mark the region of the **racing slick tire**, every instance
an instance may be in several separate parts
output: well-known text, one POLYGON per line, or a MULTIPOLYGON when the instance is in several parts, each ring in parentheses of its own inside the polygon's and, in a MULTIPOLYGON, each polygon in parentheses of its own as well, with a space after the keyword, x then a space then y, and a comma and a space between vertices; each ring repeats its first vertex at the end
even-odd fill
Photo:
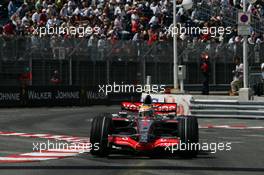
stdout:
POLYGON ((102 157, 108 156, 109 152, 110 154, 110 149, 108 141, 108 136, 110 131, 112 120, 110 116, 111 116, 110 114, 106 114, 104 113, 99 116, 94 118, 92 122, 91 129, 90 138, 90 142, 92 145, 91 151, 90 151, 92 155, 102 157))
POLYGON ((187 157, 189 158, 196 157, 199 149, 199 137, 198 122, 196 117, 192 116, 186 116, 182 117, 179 117, 178 120, 178 135, 180 138, 181 144, 178 146, 182 146, 182 150, 181 148, 180 150, 180 154, 178 154, 182 157, 187 157), (183 144, 184 145, 186 146, 183 147, 183 144))

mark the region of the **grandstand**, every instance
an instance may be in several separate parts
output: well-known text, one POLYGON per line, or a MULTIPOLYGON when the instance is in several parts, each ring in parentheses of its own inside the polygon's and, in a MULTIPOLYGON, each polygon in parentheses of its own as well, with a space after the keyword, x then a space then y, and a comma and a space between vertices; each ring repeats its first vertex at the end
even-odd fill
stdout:
MULTIPOLYGON (((154 83, 161 83, 172 84, 172 37, 165 30, 172 24, 172 1, 166 0, 157 1, 151 0, 60 0, 31 0, 17 1, 13 0, 13 12, 9 1, 3 1, 0 20, 3 25, 0 40, 0 79, 7 85, 19 85, 18 77, 23 71, 25 66, 32 65, 33 85, 46 85, 54 69, 58 69, 64 84, 79 85, 95 84, 115 81, 120 82, 142 82, 144 79, 143 75, 152 75, 154 83), (53 34, 40 37, 34 29, 49 26, 57 27, 83 26, 100 27, 100 32, 81 37, 77 35, 53 34), (130 72, 122 74, 125 70, 130 70, 130 72)), ((241 7, 240 0, 194 0, 194 5, 191 10, 185 11, 178 9, 177 20, 182 26, 209 27, 231 27, 233 31, 229 34, 219 35, 213 38, 210 34, 192 35, 178 35, 178 52, 180 64, 186 64, 188 72, 186 84, 194 85, 202 83, 199 67, 200 55, 204 50, 208 52, 211 64, 211 70, 210 83, 215 86, 220 85, 228 86, 232 78, 233 57, 237 55, 242 58, 242 38, 236 34, 237 14, 241 7)), ((263 1, 259 0, 252 5, 248 5, 248 10, 252 15, 251 35, 248 40, 249 46, 250 70, 259 71, 254 69, 264 60, 261 50, 263 46, 263 25, 264 6, 263 1)), ((177 0, 178 4, 182 0, 177 0)))

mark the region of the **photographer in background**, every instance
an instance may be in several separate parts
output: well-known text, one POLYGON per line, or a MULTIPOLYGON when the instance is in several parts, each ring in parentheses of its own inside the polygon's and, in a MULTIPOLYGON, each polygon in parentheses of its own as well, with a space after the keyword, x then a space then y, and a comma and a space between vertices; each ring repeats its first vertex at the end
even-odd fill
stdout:
POLYGON ((60 85, 62 81, 61 81, 58 70, 54 70, 54 71, 51 77, 50 81, 51 85, 60 85))
POLYGON ((243 63, 240 62, 240 58, 239 57, 235 57, 235 61, 234 59, 236 65, 235 70, 232 71, 232 72, 234 75, 233 81, 231 83, 231 89, 230 96, 233 96, 238 95, 238 92, 241 87, 242 87, 243 77, 243 63))
POLYGON ((204 79, 203 80, 203 87, 202 94, 205 95, 209 95, 209 57, 207 53, 205 52, 204 51, 201 55, 201 61, 200 68, 203 74, 204 79))
POLYGON ((254 87, 255 94, 259 96, 263 95, 264 91, 264 63, 262 63, 260 69, 261 67, 261 80, 257 82, 255 86, 254 87))
POLYGON ((25 67, 24 71, 20 74, 19 79, 20 83, 22 88, 25 88, 31 85, 32 79, 32 73, 29 67, 25 67))

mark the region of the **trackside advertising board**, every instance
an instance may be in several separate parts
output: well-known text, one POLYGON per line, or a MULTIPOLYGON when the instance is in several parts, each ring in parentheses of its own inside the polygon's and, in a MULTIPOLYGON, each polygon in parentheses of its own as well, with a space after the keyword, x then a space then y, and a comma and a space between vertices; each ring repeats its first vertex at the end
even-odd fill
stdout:
POLYGON ((98 91, 98 87, 92 86, 88 87, 70 86, 32 86, 27 88, 11 87, 0 87, 0 107, 24 107, 47 106, 77 106, 100 105, 108 105, 119 104, 124 101, 140 101, 141 93, 110 93, 107 95, 104 93, 98 91))
POLYGON ((0 88, 0 106, 19 106, 23 104, 23 98, 22 93, 23 93, 21 88, 13 87, 4 87, 0 88))

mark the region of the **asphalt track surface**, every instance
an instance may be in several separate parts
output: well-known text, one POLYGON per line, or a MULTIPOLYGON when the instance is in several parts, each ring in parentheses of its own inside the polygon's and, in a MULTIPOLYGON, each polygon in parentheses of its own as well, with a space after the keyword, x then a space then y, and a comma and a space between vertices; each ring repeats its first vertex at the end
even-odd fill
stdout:
MULTIPOLYGON (((209 128, 200 128, 200 142, 207 143, 231 142, 231 151, 218 151, 214 154, 209 151, 200 151, 196 159, 184 159, 176 156, 172 157, 166 157, 150 158, 145 156, 131 155, 123 155, 119 154, 111 155, 107 158, 97 158, 92 156, 88 153, 84 153, 73 156, 58 159, 44 160, 33 162, 16 163, 0 162, 0 174, 17 174, 21 175, 38 174, 64 174, 73 174, 77 175, 82 174, 90 174, 94 175, 109 174, 122 175, 120 174, 133 175, 142 174, 147 175, 170 174, 179 174, 181 175, 194 174, 202 175, 207 174, 222 174, 226 173, 231 174, 264 174, 264 129, 254 128, 255 126, 264 126, 264 120, 218 119, 199 119, 199 124, 203 126, 210 126, 209 128), (253 127, 253 129, 242 128, 236 127, 232 129, 224 128, 215 128, 211 126, 219 126, 220 125, 253 127)), ((88 138, 90 132, 91 118, 102 112, 118 112, 118 106, 94 106, 92 107, 47 108, 25 108, 27 109, 18 108, 0 109, 0 132, 8 132, 27 133, 42 134, 65 135, 74 136, 82 138, 88 138)), ((43 138, 19 137, 12 135, 0 135, 0 157, 4 157, 8 155, 32 152, 34 142, 46 141, 47 139, 43 138)))

